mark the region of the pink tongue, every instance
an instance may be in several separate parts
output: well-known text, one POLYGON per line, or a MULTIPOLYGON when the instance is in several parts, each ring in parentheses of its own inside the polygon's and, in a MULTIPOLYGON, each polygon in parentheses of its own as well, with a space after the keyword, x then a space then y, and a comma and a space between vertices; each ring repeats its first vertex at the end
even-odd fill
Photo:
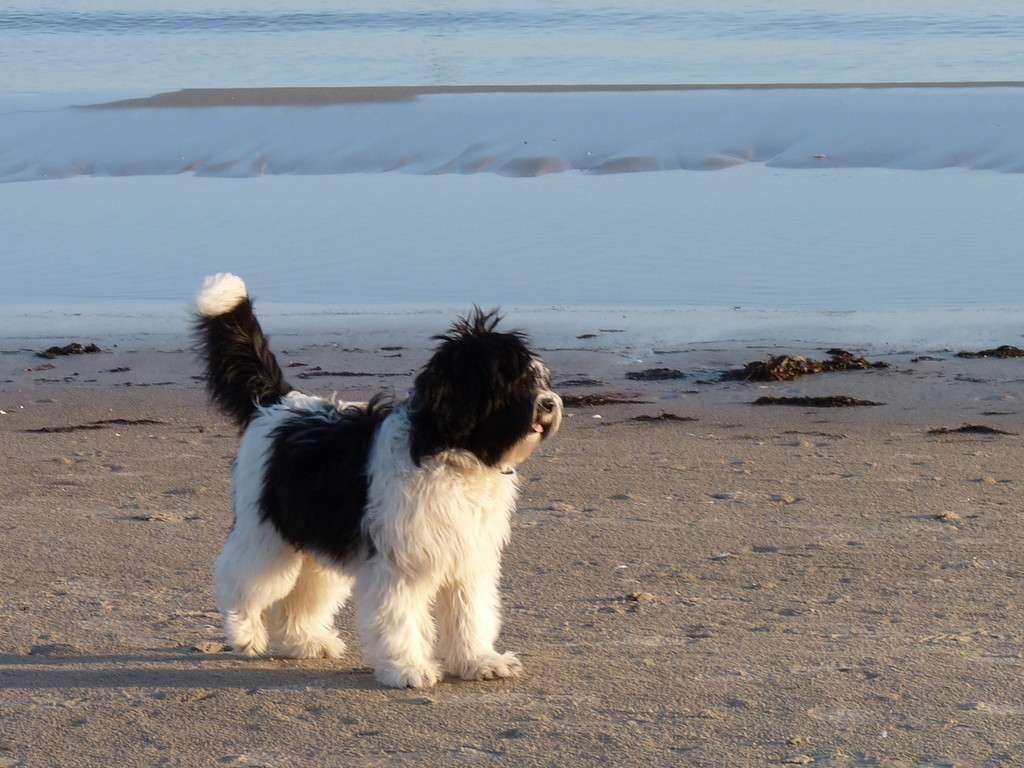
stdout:
POLYGON ((532 427, 533 431, 540 433, 543 433, 544 429, 544 427, 539 423, 535 423, 532 427))

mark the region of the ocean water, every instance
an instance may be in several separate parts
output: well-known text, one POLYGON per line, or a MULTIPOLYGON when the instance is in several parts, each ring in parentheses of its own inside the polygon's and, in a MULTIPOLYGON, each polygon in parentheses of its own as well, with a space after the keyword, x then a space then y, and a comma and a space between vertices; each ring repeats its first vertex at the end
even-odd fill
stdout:
POLYGON ((452 0, 446 3, 304 0, 288 2, 176 0, 148 3, 107 0, 71 0, 39 3, 15 0, 0 5, 0 92, 50 91, 165 90, 189 87, 238 87, 578 83, 733 83, 1023 80, 1024 6, 1015 0, 906 0, 896 3, 873 0, 720 0, 714 3, 668 0, 604 3, 581 0, 523 0, 497 4, 486 0, 452 0))
POLYGON ((884 334, 895 344, 940 346, 967 329, 979 343, 1015 343, 1022 314, 1024 218, 1024 6, 1017 2, 740 0, 598 4, 575 0, 503 4, 466 0, 428 8, 414 2, 268 2, 166 0, 153 7, 99 0, 16 2, 0 7, 0 182, 0 270, 0 315, 7 327, 80 326, 137 315, 140 300, 157 327, 173 325, 204 274, 230 269, 246 277, 265 306, 279 301, 293 316, 496 304, 580 313, 594 307, 641 308, 671 320, 664 344, 783 335, 871 344, 884 334), (617 91, 596 93, 434 94, 375 104, 302 105, 265 89, 382 86, 721 84, 772 85, 814 83, 814 90, 617 91), (166 108, 146 99, 180 89, 255 89, 255 105, 242 106, 230 90, 203 104, 166 108), (946 84, 941 87, 846 89, 850 84, 946 84), (121 100, 125 108, 80 109, 121 100))

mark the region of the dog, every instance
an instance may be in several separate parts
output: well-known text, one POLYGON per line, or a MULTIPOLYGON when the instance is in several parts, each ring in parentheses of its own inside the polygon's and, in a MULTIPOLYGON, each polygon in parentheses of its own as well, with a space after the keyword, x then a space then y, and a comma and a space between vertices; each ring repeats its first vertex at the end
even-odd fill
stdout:
POLYGON ((356 621, 368 660, 381 684, 399 688, 431 687, 448 674, 471 681, 519 675, 523 666, 513 653, 494 650, 500 624, 499 583, 501 551, 508 539, 518 486, 516 467, 560 429, 563 401, 552 389, 549 371, 520 331, 498 332, 499 314, 476 309, 435 339, 439 343, 402 403, 381 395, 356 404, 299 393, 287 383, 256 318, 246 285, 239 277, 223 273, 208 278, 196 298, 193 331, 211 400, 242 429, 232 483, 234 524, 215 566, 215 594, 231 648, 253 657, 272 651, 291 658, 339 657, 346 648, 334 629, 334 617, 351 593, 355 593, 356 621))

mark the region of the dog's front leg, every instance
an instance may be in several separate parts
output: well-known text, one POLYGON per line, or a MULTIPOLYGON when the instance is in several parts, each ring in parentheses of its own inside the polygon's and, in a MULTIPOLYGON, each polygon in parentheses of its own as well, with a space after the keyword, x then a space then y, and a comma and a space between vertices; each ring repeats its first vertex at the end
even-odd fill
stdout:
POLYGON ((466 680, 484 680, 516 676, 522 671, 522 664, 513 653, 498 653, 494 648, 500 628, 500 600, 498 592, 499 573, 496 560, 493 568, 485 568, 463 578, 457 579, 442 588, 438 595, 437 610, 440 627, 440 648, 448 671, 466 680))
POLYGON ((397 688, 416 688, 429 687, 440 681, 443 671, 432 655, 436 632, 431 612, 433 586, 389 566, 379 553, 364 565, 357 580, 357 617, 365 645, 367 657, 380 683, 397 688))

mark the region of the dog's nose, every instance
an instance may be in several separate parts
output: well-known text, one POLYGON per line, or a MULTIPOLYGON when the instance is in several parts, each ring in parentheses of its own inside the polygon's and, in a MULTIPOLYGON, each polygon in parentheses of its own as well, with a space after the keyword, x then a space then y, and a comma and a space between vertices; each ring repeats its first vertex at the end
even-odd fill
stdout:
POLYGON ((556 402, 555 398, 549 396, 541 399, 540 403, 540 407, 545 411, 550 412, 554 410, 556 406, 556 402))

